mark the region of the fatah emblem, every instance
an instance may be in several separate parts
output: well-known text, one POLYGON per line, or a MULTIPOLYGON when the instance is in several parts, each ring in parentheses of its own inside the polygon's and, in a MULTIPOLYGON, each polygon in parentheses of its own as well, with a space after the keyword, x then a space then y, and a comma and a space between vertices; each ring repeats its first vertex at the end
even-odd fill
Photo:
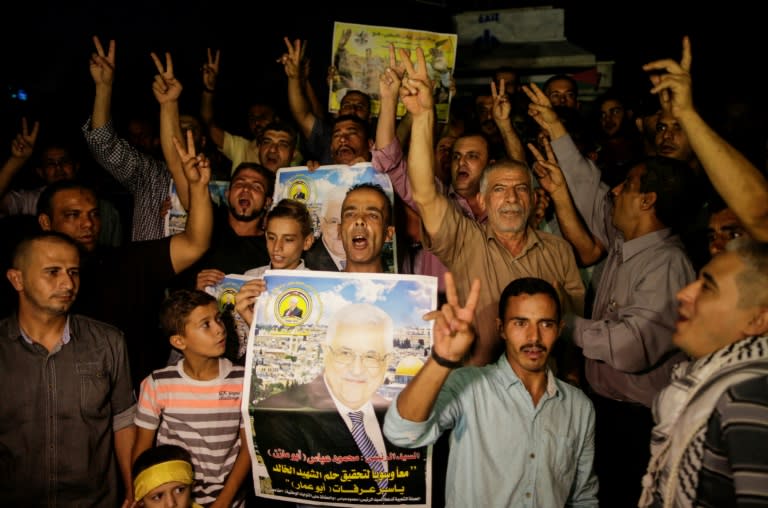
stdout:
POLYGON ((286 326, 296 326, 304 323, 308 318, 312 311, 312 301, 302 288, 292 288, 282 293, 276 300, 275 305, 275 313, 279 322, 286 326))

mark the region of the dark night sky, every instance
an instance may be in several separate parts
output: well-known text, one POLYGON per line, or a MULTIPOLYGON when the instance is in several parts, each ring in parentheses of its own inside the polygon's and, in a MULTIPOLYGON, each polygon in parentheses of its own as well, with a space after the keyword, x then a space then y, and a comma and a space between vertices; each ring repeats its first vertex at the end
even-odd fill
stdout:
MULTIPOLYGON (((465 10, 488 10, 500 6, 500 2, 447 0, 448 7, 438 7, 410 0, 390 0, 384 13, 372 12, 372 4, 340 0, 331 4, 299 8, 296 4, 227 2, 208 0, 132 0, 64 2, 47 1, 31 3, 21 0, 4 20, 5 27, 0 37, 4 50, 0 82, 5 90, 3 132, 15 132, 21 113, 70 128, 81 125, 90 111, 93 85, 86 65, 92 48, 91 35, 117 39, 117 73, 114 104, 115 115, 140 107, 152 112, 156 106, 150 87, 155 70, 148 53, 170 51, 174 57, 177 74, 188 92, 184 97, 195 108, 200 86, 199 69, 208 46, 222 49, 221 95, 227 99, 220 106, 225 114, 240 115, 249 95, 268 94, 285 101, 284 74, 274 59, 284 51, 282 36, 307 38, 314 77, 322 79, 330 59, 330 41, 334 20, 388 26, 453 32, 452 14, 465 10), (7 86, 25 88, 31 98, 24 104, 8 101, 7 86), (277 15, 268 11, 289 4, 291 16, 277 15)), ((565 8, 566 37, 572 42, 596 54, 599 60, 615 60, 615 82, 646 80, 639 66, 646 61, 665 56, 679 57, 681 35, 690 34, 694 45, 694 89, 705 97, 744 86, 743 76, 758 72, 765 59, 765 43, 760 36, 759 19, 743 2, 720 3, 721 8, 708 10, 701 3, 690 8, 673 1, 614 2, 608 6, 593 7, 593 2, 503 2, 504 7, 547 5, 565 8)))

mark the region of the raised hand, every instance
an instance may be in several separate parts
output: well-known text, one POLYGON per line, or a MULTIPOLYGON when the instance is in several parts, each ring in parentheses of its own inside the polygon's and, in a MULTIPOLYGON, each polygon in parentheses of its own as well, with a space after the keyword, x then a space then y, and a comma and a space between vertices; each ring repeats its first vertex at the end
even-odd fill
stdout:
POLYGON ((182 85, 174 76, 172 59, 170 53, 166 52, 165 57, 166 63, 164 67, 158 56, 152 51, 151 56, 158 72, 155 76, 152 88, 157 101, 162 104, 178 100, 182 90, 182 85))
POLYGON ((461 361, 469 350, 474 340, 475 335, 472 323, 480 293, 480 279, 474 279, 464 307, 459 304, 456 288, 451 272, 446 272, 445 281, 447 302, 438 310, 432 311, 424 316, 424 320, 433 320, 433 349, 440 357, 452 361, 461 361))
POLYGON ((650 79, 653 85, 651 92, 659 95, 660 102, 663 109, 676 117, 685 112, 693 110, 692 87, 690 70, 692 61, 691 47, 689 37, 685 36, 682 42, 682 54, 680 62, 670 59, 661 59, 643 65, 642 69, 650 73, 650 79))
POLYGON ((557 124, 561 124, 560 120, 556 112, 555 112, 549 99, 535 83, 531 83, 528 85, 522 85, 522 91, 529 97, 530 101, 528 109, 528 113, 537 123, 544 130, 552 137, 552 128, 557 124))
POLYGON ((426 63, 423 51, 419 46, 416 50, 417 62, 415 68, 410 59, 410 52, 405 49, 399 49, 398 52, 400 59, 405 65, 405 73, 400 90, 400 97, 406 108, 413 116, 428 111, 432 111, 434 107, 433 84, 428 75, 426 63))
POLYGON ((304 54, 304 45, 300 39, 296 39, 292 42, 285 36, 284 40, 287 50, 281 57, 277 59, 277 62, 283 64, 286 76, 290 79, 298 79, 301 77, 302 65, 302 61, 304 54))
POLYGON ((211 49, 207 47, 207 63, 203 65, 202 70, 203 86, 207 89, 211 91, 215 90, 217 78, 219 72, 220 50, 216 50, 213 54, 211 49))
POLYGON ((89 64, 89 69, 94 82, 98 85, 112 86, 114 78, 115 60, 115 49, 116 45, 114 40, 109 40, 108 50, 106 54, 98 36, 93 36, 95 51, 91 56, 89 64))
POLYGON ((542 140, 546 154, 546 159, 534 144, 528 142, 528 147, 536 161, 533 166, 534 171, 542 188, 550 194, 563 190, 567 190, 567 186, 563 174, 548 138, 542 140))
POLYGON ((39 122, 35 120, 31 132, 29 129, 27 119, 26 117, 22 117, 22 130, 15 137, 11 144, 11 156, 26 162, 32 154, 39 130, 39 122))
POLYGON ((379 85, 380 94, 382 100, 389 98, 397 98, 401 84, 401 80, 405 70, 405 66, 403 62, 398 62, 396 57, 394 45, 390 45, 389 50, 389 57, 390 61, 389 65, 380 76, 379 85))
POLYGON ((186 148, 181 143, 174 135, 173 142, 177 152, 182 162, 184 174, 190 186, 198 184, 207 186, 210 181, 211 173, 210 163, 207 157, 203 154, 196 155, 194 139, 192 129, 186 131, 187 137, 186 148))
POLYGON ((499 83, 498 91, 495 83, 491 80, 491 88, 493 103, 493 107, 492 112, 494 120, 497 124, 508 120, 512 111, 512 107, 507 94, 505 91, 505 80, 501 79, 499 83))

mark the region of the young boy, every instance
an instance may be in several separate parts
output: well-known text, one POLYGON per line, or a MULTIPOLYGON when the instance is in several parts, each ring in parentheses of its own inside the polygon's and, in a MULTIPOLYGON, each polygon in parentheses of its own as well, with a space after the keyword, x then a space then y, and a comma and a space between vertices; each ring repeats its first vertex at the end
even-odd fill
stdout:
POLYGON ((171 293, 162 304, 160 312, 160 323, 172 346, 181 352, 183 357, 177 364, 156 370, 144 379, 140 389, 139 406, 136 417, 137 435, 132 454, 133 461, 145 450, 156 444, 172 444, 181 446, 190 452, 195 473, 194 501, 206 507, 244 507, 244 491, 240 488, 250 469, 250 461, 240 407, 244 375, 244 367, 236 366, 222 356, 226 346, 226 330, 221 318, 215 298, 202 291, 181 289, 171 293))
POLYGON ((189 452, 180 446, 172 445, 162 445, 145 450, 137 457, 133 465, 132 470, 134 493, 137 507, 148 508, 173 506, 177 508, 201 508, 199 504, 192 502, 192 487, 194 483, 194 470, 189 452))

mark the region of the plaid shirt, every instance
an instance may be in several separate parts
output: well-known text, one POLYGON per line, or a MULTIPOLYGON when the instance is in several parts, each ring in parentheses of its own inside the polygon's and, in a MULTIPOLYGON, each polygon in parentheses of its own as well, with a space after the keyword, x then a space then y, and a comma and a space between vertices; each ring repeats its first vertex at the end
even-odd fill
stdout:
POLYGON ((117 135, 111 120, 102 127, 95 129, 91 129, 91 118, 81 127, 86 141, 94 160, 118 180, 133 196, 132 241, 157 239, 165 236, 164 219, 160 212, 163 202, 169 195, 171 180, 171 175, 165 162, 154 158, 141 152, 117 135))

